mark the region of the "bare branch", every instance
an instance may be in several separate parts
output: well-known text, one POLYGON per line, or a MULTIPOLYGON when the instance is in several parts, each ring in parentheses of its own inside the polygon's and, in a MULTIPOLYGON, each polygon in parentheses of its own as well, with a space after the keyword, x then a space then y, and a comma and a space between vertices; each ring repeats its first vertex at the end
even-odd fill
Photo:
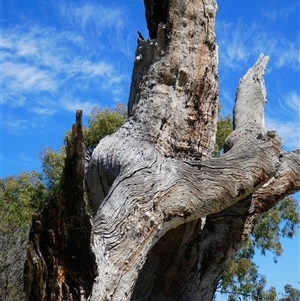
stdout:
POLYGON ((281 200, 289 195, 300 191, 300 150, 294 151, 296 152, 285 153, 281 155, 278 170, 274 176, 261 188, 254 193, 253 198, 253 205, 251 213, 259 214, 266 211, 274 206, 281 200))
POLYGON ((253 67, 248 70, 244 77, 240 80, 236 94, 236 98, 234 110, 234 132, 225 140, 224 152, 226 152, 232 148, 236 144, 241 144, 246 142, 248 138, 258 137, 265 133, 264 122, 264 108, 266 100, 266 90, 264 82, 264 76, 266 65, 270 57, 261 54, 253 67))

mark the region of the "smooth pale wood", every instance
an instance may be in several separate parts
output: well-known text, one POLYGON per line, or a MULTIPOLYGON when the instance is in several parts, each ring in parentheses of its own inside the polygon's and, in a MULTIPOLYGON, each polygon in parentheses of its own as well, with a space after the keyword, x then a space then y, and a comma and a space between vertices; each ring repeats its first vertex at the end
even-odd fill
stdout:
MULTIPOLYGON (((234 132, 225 140, 224 152, 226 152, 236 144, 240 145, 246 142, 253 137, 259 137, 265 134, 264 119, 264 108, 266 101, 266 91, 264 83, 264 73, 269 57, 261 54, 252 68, 251 67, 240 81, 237 89, 233 120, 234 120, 234 132)), ((274 135, 271 132, 270 135, 274 135)))

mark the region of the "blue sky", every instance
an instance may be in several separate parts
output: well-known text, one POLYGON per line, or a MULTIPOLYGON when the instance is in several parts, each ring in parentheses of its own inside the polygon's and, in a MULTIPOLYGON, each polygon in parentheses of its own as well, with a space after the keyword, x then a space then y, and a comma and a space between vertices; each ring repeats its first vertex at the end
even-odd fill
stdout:
MULTIPOLYGON (((144 18, 143 0, 114 1, 94 0, 89 1, 65 0, 2 0, 1 21, 2 29, 1 48, 1 122, 0 177, 17 174, 22 170, 40 170, 39 151, 46 146, 57 149, 62 145, 64 134, 73 123, 76 109, 83 109, 85 124, 93 106, 106 107, 114 107, 117 102, 127 103, 137 35, 135 31, 140 30, 144 37, 148 36, 144 18)), ((263 53, 270 56, 265 79, 267 90, 266 127, 276 129, 283 139, 285 150, 300 149, 299 70, 299 14, 299 0, 284 1, 280 0, 262 1, 218 0, 219 9, 216 28, 219 50, 220 100, 223 106, 224 114, 231 114, 234 103, 235 92, 239 79, 256 60, 259 54, 263 53)), ((269 284, 279 288, 288 282, 296 286, 299 279, 299 234, 297 238, 284 244, 286 252, 275 267, 272 261, 272 255, 260 260, 263 273, 267 275, 269 284)))

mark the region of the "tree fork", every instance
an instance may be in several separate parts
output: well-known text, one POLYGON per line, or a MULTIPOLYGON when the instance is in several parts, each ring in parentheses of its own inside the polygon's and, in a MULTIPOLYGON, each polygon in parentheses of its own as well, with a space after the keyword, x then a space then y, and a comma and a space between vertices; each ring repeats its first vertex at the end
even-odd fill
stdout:
MULTIPOLYGON (((87 174, 87 184, 94 207, 99 208, 94 219, 95 241, 94 249, 98 265, 103 267, 94 286, 93 294, 94 300, 131 300, 151 300, 157 298, 176 300, 199 298, 211 299, 219 277, 227 261, 242 247, 246 216, 240 203, 246 202, 249 208, 251 204, 248 196, 265 183, 274 175, 281 148, 281 142, 276 135, 269 135, 254 127, 247 137, 248 143, 241 143, 221 158, 207 160, 213 149, 216 130, 218 97, 217 82, 217 57, 214 30, 216 4, 212 1, 169 1, 166 23, 157 23, 157 36, 147 41, 139 39, 133 73, 128 107, 130 118, 118 132, 101 140, 94 152, 87 174), (222 214, 218 213, 235 204, 237 208, 229 209, 222 214), (231 212, 240 212, 240 222, 231 212), (211 235, 218 228, 221 236, 211 235), (245 168, 249 163, 249 173, 245 168), (249 144, 253 146, 250 153, 249 144), (211 195, 212 191, 218 194, 211 195)), ((263 82, 265 59, 263 65, 256 64, 253 69, 263 82)), ((145 1, 146 13, 153 10, 151 6, 156 1, 145 1)), ((263 113, 264 97, 260 107, 263 113)))
POLYGON ((299 151, 282 154, 280 137, 273 131, 266 131, 263 122, 263 113, 265 100, 264 73, 268 57, 261 56, 240 82, 237 92, 235 110, 235 129, 226 142, 226 153, 218 158, 211 158, 215 141, 218 101, 217 49, 214 28, 217 6, 214 0, 167 0, 163 1, 145 0, 146 16, 150 40, 138 39, 128 106, 129 118, 118 132, 101 140, 93 153, 86 171, 85 181, 90 200, 94 209, 93 241, 90 234, 91 225, 83 204, 84 154, 79 144, 81 124, 76 123, 72 140, 77 146, 69 142, 70 154, 66 159, 66 166, 59 196, 50 201, 41 214, 33 220, 25 275, 27 294, 32 301, 38 296, 44 296, 39 300, 56 300, 65 299, 102 301, 111 300, 211 300, 227 261, 235 255, 247 240, 260 214, 274 206, 282 197, 300 190, 299 151), (74 249, 84 250, 78 258, 70 251, 74 249), (253 107, 254 103, 258 114, 254 116, 253 107), (77 215, 82 222, 78 228, 77 215), (70 190, 73 184, 78 190, 70 190))
MULTIPOLYGON (((171 300, 186 300, 202 298, 209 301, 213 296, 220 276, 228 260, 233 257, 244 244, 248 238, 258 217, 253 210, 249 216, 253 202, 251 196, 246 198, 217 213, 208 215, 200 221, 183 225, 174 230, 169 231, 153 248, 150 252, 137 283, 133 296, 133 300, 151 300, 167 298, 171 300)), ((268 57, 260 56, 254 67, 250 69, 242 80, 239 89, 242 97, 237 93, 235 109, 237 119, 235 132, 226 140, 231 142, 231 148, 234 140, 237 145, 244 144, 245 140, 265 134, 263 122, 263 114, 265 99, 263 76, 268 57), (255 102, 256 110, 247 115, 247 111, 255 102), (252 93, 256 96, 255 101, 251 97, 252 93), (251 84, 254 77, 256 82, 251 84), (255 120, 251 114, 255 115, 255 120)), ((198 166, 206 166, 207 164, 198 163, 198 166)))

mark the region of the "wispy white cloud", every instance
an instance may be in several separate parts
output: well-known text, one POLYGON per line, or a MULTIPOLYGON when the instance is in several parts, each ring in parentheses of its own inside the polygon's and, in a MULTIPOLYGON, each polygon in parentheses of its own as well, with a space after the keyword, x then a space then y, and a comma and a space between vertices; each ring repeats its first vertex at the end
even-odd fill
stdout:
MULTIPOLYGON (((121 43, 123 30, 125 25, 126 15, 121 8, 108 8, 97 4, 93 5, 87 4, 71 3, 67 6, 60 5, 58 18, 66 17, 68 24, 61 30, 54 27, 45 27, 40 24, 34 24, 30 26, 19 26, 7 28, 3 28, 2 47, 1 53, 2 85, 3 89, 0 102, 8 108, 22 108, 36 117, 28 116, 30 119, 51 117, 58 111, 64 110, 73 112, 77 109, 83 109, 87 115, 96 104, 104 98, 109 99, 113 102, 127 99, 125 92, 129 88, 123 85, 130 76, 131 68, 124 68, 124 61, 115 54, 113 61, 111 56, 123 48, 107 51, 107 47, 116 41, 120 45, 126 43, 126 36, 121 43), (112 40, 107 34, 108 30, 115 35, 117 40, 112 40)), ((17 116, 12 117, 4 116, 1 124, 15 133, 18 128, 34 127, 35 124, 17 116)))
POLYGON ((226 68, 239 70, 249 66, 249 60, 254 61, 260 53, 263 53, 270 56, 272 67, 277 68, 286 67, 294 70, 295 71, 299 69, 300 58, 299 55, 299 35, 297 38, 298 40, 289 40, 283 37, 282 34, 275 31, 258 23, 249 26, 240 20, 238 23, 233 23, 220 20, 217 24, 217 33, 219 48, 219 58, 220 66, 226 68))
POLYGON ((255 32, 255 25, 249 28, 245 26, 241 20, 236 24, 225 21, 217 21, 217 33, 219 49, 219 60, 220 64, 226 68, 235 69, 239 69, 243 68, 242 62, 243 63, 248 60, 251 54, 249 51, 251 44, 250 42, 254 32, 255 32))
POLYGON ((291 120, 296 120, 299 124, 299 133, 300 131, 300 98, 298 92, 294 90, 294 91, 287 92, 279 94, 276 100, 276 104, 275 106, 273 105, 271 109, 270 114, 272 114, 272 116, 278 116, 279 120, 284 118, 290 121, 291 120))
POLYGON ((33 107, 32 110, 34 113, 39 115, 45 117, 53 116, 56 111, 56 110, 50 108, 40 107, 33 107))
POLYGON ((34 157, 30 157, 23 154, 21 154, 20 153, 19 158, 22 162, 32 163, 36 163, 37 161, 38 160, 34 157))
POLYGON ((284 148, 288 150, 296 149, 300 149, 300 99, 299 94, 295 91, 291 91, 280 97, 277 101, 277 105, 272 107, 271 111, 267 112, 265 123, 267 129, 275 129, 278 133, 282 139, 284 144, 284 148))
POLYGON ((97 76, 98 77, 105 77, 109 79, 114 76, 113 72, 115 72, 113 67, 112 64, 108 64, 107 62, 94 62, 94 63, 88 60, 84 60, 86 61, 75 62, 73 65, 73 72, 81 74, 85 75, 83 76, 93 77, 97 76))
POLYGON ((271 118, 267 116, 265 122, 267 130, 268 129, 275 129, 283 141, 283 145, 284 149, 289 150, 300 149, 300 137, 299 126, 299 122, 295 121, 292 121, 280 120, 277 118, 271 118))
POLYGON ((269 55, 271 58, 270 64, 275 68, 285 67, 294 71, 298 71, 299 69, 300 58, 299 55, 299 47, 297 41, 292 41, 285 38, 279 33, 273 32, 259 31, 261 32, 257 33, 253 39, 253 52, 257 53, 262 52, 269 55))
POLYGON ((67 99, 63 99, 65 100, 62 100, 61 104, 64 109, 73 113, 77 110, 83 110, 83 114, 86 115, 90 115, 91 112, 93 107, 97 106, 97 104, 89 101, 82 101, 78 99, 71 99, 73 100, 67 99))
POLYGON ((124 20, 126 19, 126 15, 124 9, 117 7, 112 7, 104 6, 100 4, 90 3, 85 3, 81 4, 75 3, 60 3, 59 7, 61 15, 71 24, 75 26, 80 25, 82 31, 88 28, 100 29, 100 34, 102 28, 112 27, 116 29, 122 28, 124 25, 124 20))
POLYGON ((274 8, 265 12, 264 16, 274 22, 279 21, 277 20, 287 19, 292 14, 299 13, 298 10, 298 9, 295 4, 290 5, 287 3, 288 4, 284 9, 280 9, 274 8))
POLYGON ((11 134, 18 135, 22 135, 27 132, 28 132, 30 128, 34 128, 36 127, 36 123, 32 122, 31 120, 21 119, 16 119, 16 118, 9 115, 10 116, 5 116, 5 118, 2 118, 2 126, 6 128, 9 132, 11 134))
POLYGON ((35 66, 31 66, 15 60, 15 62, 6 62, 2 64, 2 78, 5 85, 9 88, 10 92, 15 91, 22 91, 22 93, 30 91, 38 90, 43 91, 52 91, 56 89, 56 83, 49 73, 49 71, 38 68, 35 66))
MULTIPOLYGON (((84 3, 66 2, 60 2, 58 5, 58 9, 62 20, 64 20, 64 25, 69 27, 80 28, 80 32, 91 39, 97 40, 106 39, 107 41, 106 49, 122 51, 121 52, 129 57, 132 55, 132 45, 128 44, 127 38, 125 35, 125 31, 128 36, 128 28, 132 22, 128 17, 128 12, 124 2, 124 6, 117 5, 113 3, 107 3, 103 5, 99 3, 93 3, 88 1, 84 3)), ((88 43, 89 51, 93 47, 92 43, 88 43)), ((133 30, 133 35, 136 33, 133 30)))
POLYGON ((19 113, 15 113, 13 110, 9 110, 2 116, 1 120, 1 124, 2 130, 5 129, 5 132, 11 135, 22 136, 35 136, 38 140, 41 136, 46 137, 49 135, 49 131, 54 131, 61 128, 61 126, 57 124, 52 122, 51 123, 51 119, 56 112, 53 109, 44 107, 30 107, 24 110, 18 109, 19 113), (49 127, 49 120, 51 124, 49 127))
MULTIPOLYGON (((299 93, 298 95, 296 91, 291 91, 293 92, 288 93, 286 99, 287 105, 293 110, 299 114, 300 114, 300 98, 299 93)), ((300 115, 299 116, 300 118, 300 115)), ((300 119, 299 120, 300 122, 300 119)))
POLYGON ((31 43, 33 42, 32 40, 28 40, 22 39, 23 40, 15 41, 16 44, 14 45, 10 43, 13 41, 4 41, 8 44, 6 46, 10 45, 10 47, 6 47, 6 48, 11 50, 14 48, 16 52, 16 55, 22 57, 26 57, 36 55, 37 51, 38 50, 34 44, 31 43))

